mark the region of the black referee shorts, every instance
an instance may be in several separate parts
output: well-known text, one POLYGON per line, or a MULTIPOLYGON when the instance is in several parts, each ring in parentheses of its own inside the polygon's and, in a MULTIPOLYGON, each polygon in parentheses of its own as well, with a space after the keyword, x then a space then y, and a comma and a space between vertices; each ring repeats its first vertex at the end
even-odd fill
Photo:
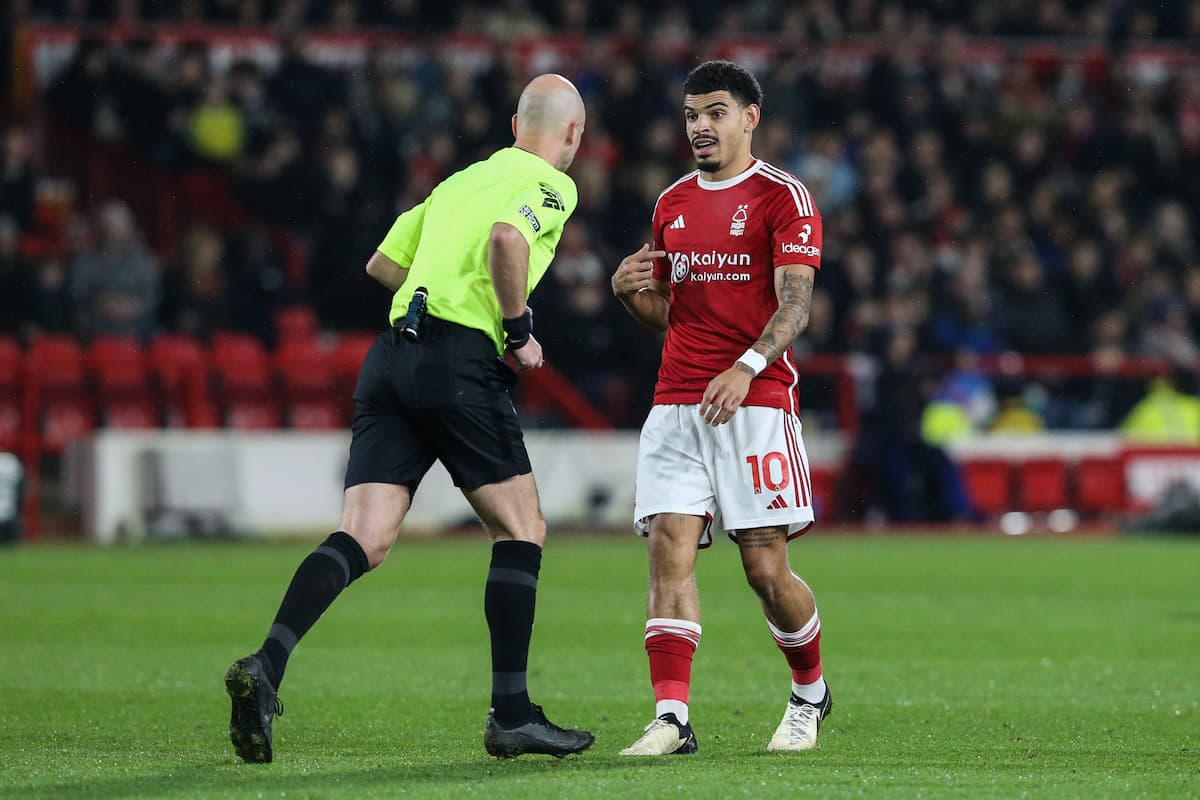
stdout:
POLYGON ((532 471, 509 390, 516 384, 516 375, 498 355, 491 339, 480 331, 426 315, 422 323, 420 340, 414 343, 394 330, 384 331, 373 344, 361 366, 354 395, 355 410, 345 487, 371 482, 407 485, 413 493, 435 460, 441 460, 458 488, 469 490, 532 471))

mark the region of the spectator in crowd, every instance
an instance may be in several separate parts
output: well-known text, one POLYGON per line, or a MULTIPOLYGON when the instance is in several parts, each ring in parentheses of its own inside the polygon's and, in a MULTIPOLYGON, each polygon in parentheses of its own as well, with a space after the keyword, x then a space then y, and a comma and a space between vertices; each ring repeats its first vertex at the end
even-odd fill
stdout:
POLYGON ((116 104, 120 114, 128 121, 125 127, 130 143, 140 151, 157 160, 169 160, 170 153, 164 140, 171 100, 169 90, 163 78, 164 59, 152 40, 142 39, 130 42, 123 52, 123 56, 116 71, 116 104))
POLYGON ((51 255, 38 260, 34 266, 25 297, 24 308, 20 316, 22 324, 22 333, 26 338, 41 333, 71 333, 74 329, 74 306, 68 266, 62 257, 51 255))
POLYGON ((97 242, 95 247, 76 256, 71 267, 71 293, 76 312, 78 332, 86 338, 101 334, 122 334, 146 338, 153 332, 160 298, 160 278, 157 262, 142 243, 129 207, 120 201, 110 200, 103 205, 96 216, 97 242))
POLYGON ((237 329, 255 334, 269 346, 277 344, 275 318, 281 308, 298 300, 300 292, 289 279, 284 258, 273 240, 269 231, 262 225, 254 225, 228 243, 226 255, 228 295, 233 326, 237 329))
POLYGON ((1121 301, 1120 294, 1111 270, 1105 262, 1100 245, 1094 239, 1080 239, 1071 248, 1067 258, 1067 265, 1055 287, 1066 318, 1068 340, 1065 349, 1075 353, 1087 352, 1092 343, 1096 341, 1094 329, 1101 316, 1109 310, 1118 307, 1121 301))
POLYGON ((1178 369, 1167 375, 1152 381, 1145 395, 1131 410, 1121 423, 1120 429, 1130 441, 1149 444, 1200 445, 1200 398, 1195 397, 1193 373, 1178 369))
MULTIPOLYGON (((852 455, 852 469, 864 497, 867 510, 879 508, 890 522, 966 520, 973 514, 959 472, 942 447, 947 442, 939 436, 932 441, 928 435, 930 428, 945 434, 945 424, 939 420, 931 421, 925 405, 932 392, 932 374, 918 352, 918 338, 913 330, 899 328, 876 336, 881 370, 874 385, 874 397, 863 418, 863 425, 852 455)), ((948 402, 944 405, 953 415, 956 430, 970 429, 965 412, 957 403, 948 402)), ((935 406, 934 415, 942 410, 935 406)))
POLYGON ((15 124, 6 130, 0 127, 1 146, 0 153, 0 217, 8 217, 21 230, 27 231, 33 228, 37 174, 33 164, 30 133, 26 127, 15 124))
POLYGON ((1061 302, 1047 289, 1044 270, 1035 253, 1031 250, 1017 254, 1007 269, 1007 279, 999 298, 1000 306, 997 311, 997 334, 1009 349, 1025 353, 1051 353, 1061 351, 1067 338, 1068 329, 1061 302))
POLYGON ((189 142, 194 153, 203 161, 220 164, 233 162, 240 154, 245 140, 245 123, 238 105, 229 98, 228 90, 223 80, 218 79, 208 82, 203 97, 191 114, 189 129, 189 142))
POLYGON ((124 135, 127 121, 121 112, 119 97, 119 79, 112 62, 118 50, 94 39, 85 39, 80 42, 73 58, 47 92, 47 102, 59 120, 74 130, 107 142, 118 140, 124 135))
POLYGON ((233 328, 233 298, 227 290, 227 276, 225 266, 226 241, 218 232, 206 225, 194 225, 186 233, 181 243, 179 261, 168 266, 163 279, 163 297, 159 312, 161 325, 171 330, 206 339, 216 330, 233 328))
POLYGON ((1000 396, 999 409, 988 426, 988 430, 994 433, 1020 433, 1027 434, 1040 432, 1046 427, 1042 417, 1027 400, 1025 391, 1018 385, 1003 382, 997 392, 1000 396))
POLYGON ((25 317, 32 274, 32 270, 26 263, 20 252, 19 227, 12 217, 0 215, 0 333, 14 334, 20 332, 20 322, 25 317))
POLYGON ((562 332, 553 338, 554 344, 544 349, 547 359, 570 378, 596 406, 618 426, 633 427, 640 424, 649 409, 646 400, 651 396, 653 367, 646 355, 648 349, 659 346, 654 336, 628 324, 621 309, 608 302, 611 292, 605 263, 590 245, 585 225, 570 225, 565 228, 544 291, 533 299, 539 329, 562 332))

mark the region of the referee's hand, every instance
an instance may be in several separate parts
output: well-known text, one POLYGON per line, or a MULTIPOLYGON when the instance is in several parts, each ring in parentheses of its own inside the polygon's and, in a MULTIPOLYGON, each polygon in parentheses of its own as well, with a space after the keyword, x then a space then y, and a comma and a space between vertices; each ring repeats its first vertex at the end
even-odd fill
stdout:
POLYGON ((654 259, 665 257, 666 252, 661 250, 650 250, 650 244, 644 244, 638 251, 624 258, 612 278, 611 283, 614 294, 618 296, 634 294, 650 287, 654 259))
POLYGON ((522 347, 510 351, 516 363, 518 371, 525 371, 543 366, 544 360, 542 348, 531 333, 528 340, 522 347))

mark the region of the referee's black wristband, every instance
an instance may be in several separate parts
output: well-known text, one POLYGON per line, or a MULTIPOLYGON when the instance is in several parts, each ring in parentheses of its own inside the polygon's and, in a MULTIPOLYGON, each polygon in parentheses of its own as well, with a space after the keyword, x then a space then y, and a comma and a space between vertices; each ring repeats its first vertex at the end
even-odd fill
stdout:
POLYGON ((515 318, 503 319, 502 323, 505 334, 505 344, 506 350, 514 350, 523 347, 528 341, 532 332, 532 311, 527 309, 523 314, 515 318))

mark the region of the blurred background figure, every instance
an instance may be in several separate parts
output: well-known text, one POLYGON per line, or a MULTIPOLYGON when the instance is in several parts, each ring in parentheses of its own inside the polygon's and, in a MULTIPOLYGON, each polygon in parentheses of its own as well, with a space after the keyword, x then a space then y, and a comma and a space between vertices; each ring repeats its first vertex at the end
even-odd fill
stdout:
POLYGON ((945 445, 972 432, 973 425, 963 404, 937 395, 935 375, 919 353, 917 336, 911 330, 900 328, 878 339, 881 350, 880 368, 874 383, 873 404, 864 415, 862 429, 855 446, 854 457, 858 481, 864 484, 864 505, 869 515, 873 507, 883 513, 887 521, 899 523, 965 521, 975 518, 958 469, 945 450, 945 445))
POLYGON ((38 175, 33 162, 33 148, 29 131, 20 125, 9 128, 6 132, 0 129, 0 217, 8 217, 21 230, 31 230, 34 220, 36 183, 38 175))
POLYGON ((1022 387, 1014 383, 1002 382, 998 390, 999 400, 998 410, 988 426, 988 430, 993 433, 1007 433, 1030 434, 1041 432, 1045 429, 1045 423, 1042 415, 1036 410, 1037 404, 1035 399, 1040 393, 1036 387, 1022 387))
POLYGON ((16 221, 11 217, 0 214, 0 333, 17 334, 21 329, 20 322, 26 314, 32 279, 32 270, 20 252, 20 232, 16 221))
POLYGON ((1138 443, 1187 445, 1200 443, 1200 398, 1196 397, 1194 372, 1175 369, 1170 375, 1155 379, 1150 384, 1146 395, 1136 403, 1120 425, 1120 430, 1129 439, 1138 443))
POLYGON ((162 302, 158 312, 159 321, 164 328, 177 332, 208 339, 215 330, 229 329, 233 327, 234 298, 227 289, 228 279, 225 260, 226 242, 220 234, 209 226, 195 225, 190 228, 181 245, 179 261, 168 266, 164 273, 162 302))
POLYGON ((112 200, 102 205, 95 218, 95 244, 75 257, 70 267, 72 300, 75 306, 78 332, 86 339, 101 334, 123 334, 145 339, 154 331, 160 295, 160 275, 156 260, 143 244, 129 207, 120 201, 112 200))

